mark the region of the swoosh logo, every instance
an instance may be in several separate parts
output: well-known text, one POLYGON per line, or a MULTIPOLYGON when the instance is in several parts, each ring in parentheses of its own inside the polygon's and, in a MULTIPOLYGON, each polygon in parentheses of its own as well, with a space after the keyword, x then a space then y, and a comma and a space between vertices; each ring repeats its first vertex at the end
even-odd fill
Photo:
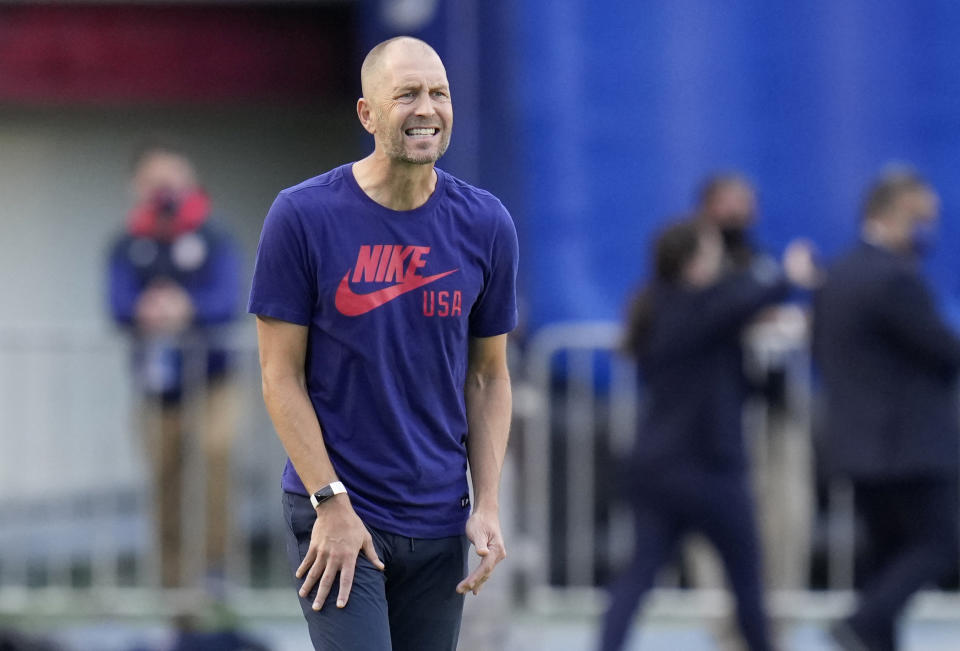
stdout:
POLYGON ((349 270, 339 283, 335 296, 335 305, 338 311, 346 316, 358 316, 369 312, 406 293, 417 289, 458 271, 458 269, 455 269, 426 277, 414 276, 397 284, 379 289, 365 294, 356 294, 349 285, 349 279, 352 270, 349 270))

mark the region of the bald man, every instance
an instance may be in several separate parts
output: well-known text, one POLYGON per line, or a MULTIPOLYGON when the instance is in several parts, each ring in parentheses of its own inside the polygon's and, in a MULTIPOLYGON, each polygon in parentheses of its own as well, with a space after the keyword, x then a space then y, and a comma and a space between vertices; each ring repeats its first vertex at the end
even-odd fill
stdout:
POLYGON ((499 520, 498 486, 509 430, 512 397, 506 359, 506 338, 517 322, 515 289, 518 249, 513 219, 496 198, 434 167, 449 145, 453 116, 450 90, 442 60, 427 43, 402 36, 377 45, 363 62, 357 115, 375 141, 372 154, 282 191, 265 217, 248 311, 256 313, 265 404, 289 457, 282 479, 289 557, 313 645, 326 651, 452 651, 457 645, 464 594, 479 591, 505 553, 499 520), (471 541, 481 559, 468 575, 468 549, 471 541), (474 500, 467 489, 468 460, 474 500))

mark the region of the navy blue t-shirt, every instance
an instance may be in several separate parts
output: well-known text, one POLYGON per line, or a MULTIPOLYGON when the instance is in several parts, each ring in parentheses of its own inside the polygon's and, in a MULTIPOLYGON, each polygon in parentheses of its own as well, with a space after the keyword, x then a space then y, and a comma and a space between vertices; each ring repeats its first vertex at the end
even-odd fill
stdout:
MULTIPOLYGON (((330 459, 359 516, 369 525, 404 536, 432 538, 462 534, 469 513, 464 392, 469 337, 487 337, 508 333, 517 323, 515 285, 518 255, 516 231, 509 213, 495 197, 437 169, 436 189, 424 205, 411 211, 395 211, 377 204, 361 190, 348 163, 281 192, 267 215, 260 240, 248 311, 309 327, 306 366, 307 389, 320 423, 330 459)), ((281 483, 285 491, 308 494, 288 459, 281 483)))

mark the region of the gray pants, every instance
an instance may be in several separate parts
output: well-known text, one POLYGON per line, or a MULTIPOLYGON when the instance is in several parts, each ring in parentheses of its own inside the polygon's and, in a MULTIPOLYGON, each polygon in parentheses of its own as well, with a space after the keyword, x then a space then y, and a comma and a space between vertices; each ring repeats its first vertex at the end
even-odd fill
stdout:
MULTIPOLYGON (((317 591, 316 586, 306 598, 299 598, 314 648, 319 651, 456 651, 464 598, 455 592, 456 585, 466 576, 468 542, 465 536, 436 539, 412 539, 368 527, 378 555, 387 568, 380 572, 361 554, 358 558, 353 586, 347 607, 340 609, 335 606, 340 581, 337 577, 321 611, 315 612, 311 607, 317 591)), ((287 524, 287 553, 292 573, 296 571, 307 552, 316 515, 307 497, 289 493, 283 493, 284 517, 287 524)), ((295 579, 297 590, 302 581, 295 579)))

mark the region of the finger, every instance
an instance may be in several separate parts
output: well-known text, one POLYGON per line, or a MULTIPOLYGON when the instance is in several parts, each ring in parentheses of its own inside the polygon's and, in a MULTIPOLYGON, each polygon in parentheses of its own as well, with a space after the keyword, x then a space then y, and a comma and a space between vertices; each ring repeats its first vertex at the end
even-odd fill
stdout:
POLYGON ((381 571, 385 569, 385 565, 379 558, 374 546, 372 537, 368 534, 366 537, 362 546, 362 550, 367 559, 377 567, 381 571))
POLYGON ((475 570, 467 575, 456 587, 456 592, 460 594, 466 594, 466 592, 472 590, 481 573, 481 569, 479 565, 475 570))
POLYGON ((338 608, 343 608, 348 602, 355 573, 356 560, 354 559, 345 563, 340 570, 340 582, 338 595, 336 604, 338 608))
POLYGON ((474 544, 476 553, 480 556, 483 557, 487 556, 489 552, 487 536, 480 536, 478 540, 474 544))
POLYGON ((489 577, 485 577, 480 580, 477 583, 474 588, 472 592, 474 596, 477 596, 479 593, 483 584, 484 584, 489 577))
POLYGON ((457 592, 463 594, 468 591, 472 591, 477 594, 481 585, 489 578, 499 560, 503 558, 503 554, 491 554, 488 552, 474 571, 457 586, 457 592))
POLYGON ((319 582, 317 590, 317 594, 312 607, 316 611, 321 610, 332 587, 337 572, 332 563, 328 563, 319 582))
POLYGON ((475 595, 479 589, 479 587, 487 579, 489 575, 481 572, 479 568, 458 584, 456 591, 460 594, 465 594, 468 592, 473 591, 475 595))
POLYGON ((489 576, 489 573, 485 567, 481 564, 460 583, 457 587, 457 592, 463 594, 469 591, 474 590, 489 576))
POLYGON ((313 565, 317 555, 316 549, 312 546, 307 550, 308 551, 300 565, 296 571, 295 576, 299 579, 303 578, 304 573, 313 565))
POLYGON ((496 565, 499 561, 499 557, 493 554, 491 554, 483 558, 478 569, 481 570, 481 574, 473 586, 473 594, 477 596, 483 584, 489 579, 493 572, 496 565))
POLYGON ((301 597, 306 598, 314 586, 325 570, 325 563, 321 562, 318 556, 316 560, 310 567, 303 579, 299 593, 301 597))

